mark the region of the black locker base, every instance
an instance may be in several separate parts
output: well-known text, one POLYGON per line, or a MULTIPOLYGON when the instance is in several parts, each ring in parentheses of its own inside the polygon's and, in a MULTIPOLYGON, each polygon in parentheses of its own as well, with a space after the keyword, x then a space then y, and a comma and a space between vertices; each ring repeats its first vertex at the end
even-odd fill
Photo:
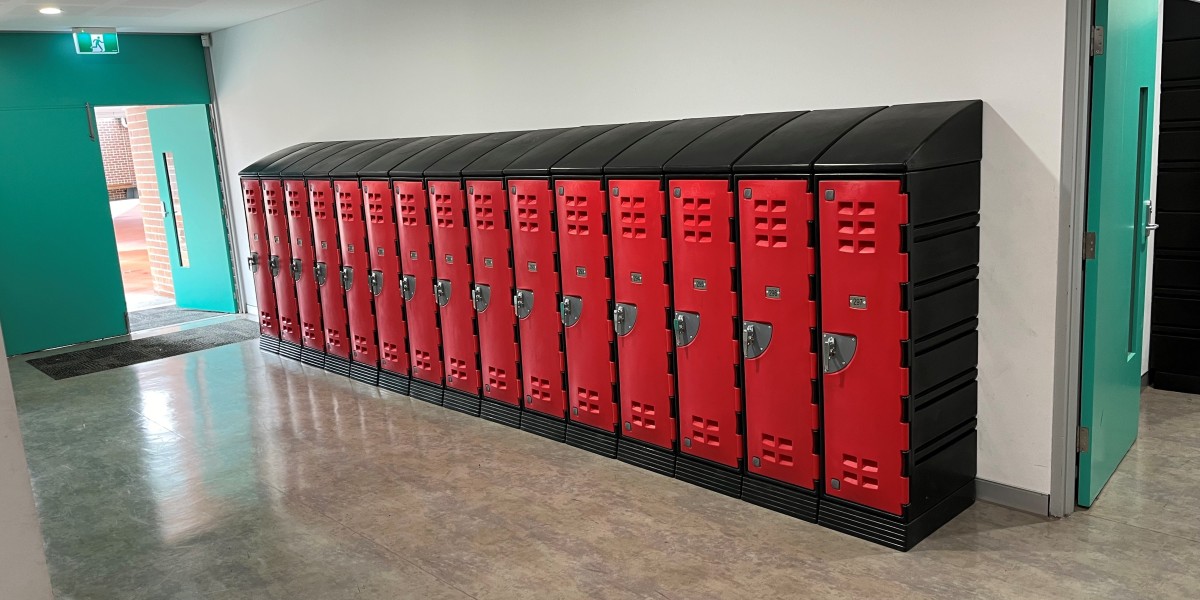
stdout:
POLYGON ((443 388, 439 385, 430 383, 414 377, 410 382, 410 389, 409 394, 412 398, 440 406, 443 404, 443 388))
POLYGON ((379 373, 378 387, 403 395, 409 395, 410 391, 410 377, 394 373, 381 369, 379 373))
POLYGON ((302 349, 299 344, 295 344, 280 340, 279 352, 280 356, 299 362, 301 361, 302 349))
POLYGON ((451 388, 446 388, 444 392, 443 406, 452 410, 477 417, 480 416, 481 406, 481 400, 479 396, 473 395, 451 388))
POLYGON ((742 476, 739 470, 735 469, 683 454, 679 454, 676 461, 676 478, 706 489, 736 498, 740 497, 742 489, 742 476))
POLYGON ((676 461, 674 452, 657 446, 626 437, 621 437, 617 449, 617 460, 660 474, 670 477, 675 477, 676 461))
POLYGON ((747 473, 743 478, 741 498, 750 503, 809 522, 816 523, 818 516, 818 498, 815 492, 789 484, 747 473))
POLYGON ((349 377, 351 373, 351 364, 348 359, 334 355, 327 355, 324 364, 323 368, 328 372, 346 377, 349 377))
POLYGON ((617 454, 617 439, 615 433, 605 432, 585 425, 570 422, 566 423, 565 439, 567 444, 608 458, 615 458, 617 454))
POLYGON ((280 346, 280 340, 281 339, 269 336, 263 335, 260 338, 260 348, 262 351, 274 354, 279 354, 280 346))
POLYGON ((350 367, 350 378, 360 382, 374 386, 377 386, 379 381, 379 368, 374 365, 369 365, 352 360, 350 367))
POLYGON ((540 436, 560 442, 565 442, 566 434, 566 422, 531 410, 528 410, 523 413, 520 426, 522 430, 530 432, 540 436))
POLYGON ((1195 394, 1200 393, 1200 376, 1192 375, 1168 373, 1157 371, 1151 375, 1151 385, 1154 389, 1195 394))
POLYGON ((822 526, 888 547, 906 552, 973 504, 975 500, 975 484, 973 480, 954 492, 922 515, 910 521, 901 517, 831 497, 827 495, 822 498, 817 523, 822 526))
POLYGON ((522 411, 519 407, 509 404, 493 400, 487 398, 483 398, 481 406, 481 412, 480 416, 484 419, 511 427, 520 429, 522 411))
POLYGON ((306 365, 323 369, 325 365, 326 355, 325 353, 317 349, 305 346, 301 350, 301 362, 306 365))

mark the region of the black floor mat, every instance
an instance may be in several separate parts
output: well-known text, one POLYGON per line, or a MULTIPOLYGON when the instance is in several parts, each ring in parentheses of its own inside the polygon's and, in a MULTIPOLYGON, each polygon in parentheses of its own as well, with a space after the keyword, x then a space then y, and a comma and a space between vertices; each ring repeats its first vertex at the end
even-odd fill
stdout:
POLYGON ((26 361, 31 365, 54 379, 59 380, 103 371, 258 338, 259 334, 258 324, 249 320, 239 319, 156 336, 74 351, 26 361))
POLYGON ((174 306, 164 306, 135 311, 128 314, 129 318, 130 331, 139 331, 189 322, 221 315, 225 313, 185 309, 181 309, 174 306))

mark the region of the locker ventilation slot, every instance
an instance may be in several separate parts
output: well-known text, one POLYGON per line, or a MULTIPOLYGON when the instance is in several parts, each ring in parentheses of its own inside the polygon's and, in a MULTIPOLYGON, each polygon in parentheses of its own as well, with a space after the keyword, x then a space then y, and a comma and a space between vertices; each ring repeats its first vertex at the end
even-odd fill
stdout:
POLYGON ((694 444, 705 444, 715 447, 720 447, 720 428, 719 423, 715 420, 707 419, 697 416, 693 416, 692 421, 692 440, 694 444))
POLYGON ((475 194, 473 198, 475 225, 476 229, 485 230, 491 230, 495 229, 495 211, 493 205, 492 196, 489 194, 475 194))
POLYGON ((682 201, 682 232, 684 242, 701 243, 710 243, 714 240, 712 230, 713 226, 712 215, 707 213, 711 212, 711 199, 684 197, 682 201))
POLYGON ((487 370, 488 384, 493 392, 506 390, 508 387, 508 380, 506 370, 493 367, 488 367, 487 370))
POLYGON ((404 226, 416 226, 419 224, 418 215, 419 213, 415 195, 398 192, 395 195, 400 217, 400 224, 404 226))
POLYGON ((787 219, 781 214, 786 212, 786 201, 773 199, 756 199, 753 206, 754 214, 754 242, 756 246, 778 248, 787 247, 787 219), (764 216, 764 215, 777 215, 779 216, 764 216))
POLYGON ((794 466, 794 446, 791 439, 779 437, 767 434, 763 434, 762 439, 762 460, 786 467, 794 466))
POLYGON ((631 421, 633 425, 641 428, 651 430, 656 429, 656 422, 654 418, 656 411, 654 406, 641 402, 633 401, 631 404, 631 421))
POLYGON ((879 481, 878 477, 879 469, 877 461, 844 454, 842 463, 843 469, 842 485, 860 486, 867 490, 879 490, 879 481))
POLYGON ((599 396, 598 392, 580 387, 576 389, 576 405, 581 413, 599 414, 600 410, 599 400, 599 396))
POLYGON ((436 194, 433 201, 434 207, 435 223, 437 227, 444 228, 451 228, 455 226, 454 211, 452 204, 451 196, 442 194, 436 194))
POLYGON ((403 358, 404 358, 402 350, 395 344, 385 342, 380 344, 381 350, 381 357, 384 363, 395 365, 399 365, 403 364, 403 358))
POLYGON ((412 366, 415 371, 425 373, 427 377, 433 373, 433 361, 431 353, 426 351, 414 350, 412 353, 412 366))
POLYGON ((647 215, 645 211, 645 198, 639 197, 619 196, 617 200, 620 226, 620 234, 623 238, 634 239, 645 239, 647 235, 647 215))
POLYGON ((467 380, 468 370, 468 363, 460 359, 449 357, 447 359, 447 372, 448 379, 451 379, 465 382, 467 380))

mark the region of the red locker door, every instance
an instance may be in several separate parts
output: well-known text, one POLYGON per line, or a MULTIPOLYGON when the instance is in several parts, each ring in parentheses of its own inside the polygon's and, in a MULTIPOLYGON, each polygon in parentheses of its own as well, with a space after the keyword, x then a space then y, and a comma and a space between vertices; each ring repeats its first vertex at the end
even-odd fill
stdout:
POLYGON ((671 360, 673 348, 671 302, 667 232, 665 227, 666 201, 658 180, 609 181, 612 192, 611 230, 612 234, 616 341, 621 373, 619 381, 620 412, 623 420, 622 435, 672 450, 676 439, 676 424, 672 409, 675 391, 671 360))
POLYGON ((671 193, 672 255, 674 262, 675 337, 676 341, 681 452, 736 468, 742 456, 741 436, 738 431, 738 417, 741 410, 741 393, 737 379, 739 360, 739 333, 737 315, 737 295, 734 288, 735 247, 732 227, 736 208, 726 180, 678 180, 668 182, 671 193))
POLYGON ((475 283, 473 302, 477 313, 484 396, 516 406, 520 405, 522 393, 518 375, 519 349, 516 332, 517 320, 514 311, 509 310, 510 296, 514 290, 514 279, 511 255, 508 196, 503 182, 494 180, 467 181, 473 241, 473 268, 475 283))
POLYGON ((270 264, 270 249, 264 211, 262 204, 262 186, 260 181, 252 179, 245 179, 241 181, 247 219, 247 225, 249 240, 249 267, 253 276, 259 314, 260 331, 262 335, 279 337, 276 298, 270 264))
POLYGON ((285 204, 281 180, 263 180, 262 185, 270 253, 269 266, 274 282, 276 294, 278 319, 281 340, 299 346, 302 342, 295 283, 290 272, 291 256, 285 204))
POLYGON ((815 251, 808 226, 813 219, 812 196, 804 180, 760 180, 740 182, 740 226, 742 326, 747 452, 751 459, 747 471, 809 489, 820 478, 819 455, 814 452, 814 441, 819 425, 817 398, 814 392, 817 375, 817 360, 812 341, 816 325, 815 284, 815 251))
POLYGON ((408 377, 410 370, 405 309, 401 285, 399 248, 393 198, 388 181, 364 181, 362 185, 367 209, 367 228, 372 276, 381 290, 375 298, 375 309, 381 369, 408 377))
POLYGON ((514 300, 519 326, 525 407, 561 419, 566 414, 565 359, 562 344, 562 326, 558 310, 559 280, 556 264, 558 257, 553 213, 554 201, 548 180, 512 180, 509 185, 513 209, 513 245, 517 293, 514 300))
POLYGON ((826 181, 819 184, 821 242, 822 353, 824 362, 824 420, 825 492, 833 496, 898 515, 908 500, 908 481, 902 469, 904 452, 908 450, 908 424, 901 422, 902 398, 909 393, 908 369, 902 367, 901 341, 908 338, 908 314, 901 310, 901 284, 908 280, 907 255, 901 251, 901 225, 907 222, 907 199, 898 181, 877 180, 873 181, 826 181))
POLYGON ((563 300, 560 305, 560 315, 564 326, 570 405, 570 420, 615 433, 618 418, 615 394, 616 366, 613 360, 613 342, 614 334, 611 307, 611 260, 607 230, 608 206, 607 195, 599 180, 557 181, 557 212, 563 300))
POLYGON ((346 300, 353 351, 351 357, 357 364, 378 365, 378 353, 375 331, 372 297, 377 287, 370 276, 369 248, 364 220, 362 191, 358 181, 334 181, 334 188, 337 199, 338 229, 342 262, 341 280, 346 291, 346 300))
POLYGON ((350 349, 345 294, 340 275, 342 265, 339 251, 337 213, 331 183, 327 181, 313 180, 308 183, 313 226, 314 273, 319 292, 326 345, 325 350, 330 355, 350 360, 350 349))
POLYGON ((438 300, 445 362, 447 387, 472 395, 479 395, 481 386, 478 362, 478 342, 475 330, 475 312, 472 300, 473 281, 470 258, 470 241, 464 192, 459 181, 429 181, 429 190, 434 218, 433 237, 435 252, 435 270, 438 280, 434 287, 438 300))
POLYGON ((290 270, 295 282, 303 346, 315 349, 321 352, 325 352, 325 338, 321 317, 321 308, 318 296, 318 288, 313 270, 314 256, 312 245, 313 237, 307 191, 304 180, 286 180, 284 184, 287 208, 287 220, 290 233, 290 247, 292 255, 290 270))
POLYGON ((441 336, 438 324, 438 309, 433 287, 435 281, 427 198, 421 182, 397 181, 392 183, 398 214, 401 255, 402 285, 408 319, 409 344, 412 376, 440 386, 445 379, 441 353, 441 336))

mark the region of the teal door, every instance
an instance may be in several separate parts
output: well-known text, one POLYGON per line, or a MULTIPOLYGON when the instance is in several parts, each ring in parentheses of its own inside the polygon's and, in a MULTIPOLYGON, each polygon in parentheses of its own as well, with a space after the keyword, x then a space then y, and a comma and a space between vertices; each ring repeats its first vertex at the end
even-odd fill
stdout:
POLYGON ((207 105, 187 105, 150 109, 146 113, 163 209, 176 305, 182 308, 236 313, 234 282, 227 231, 207 105))
POLYGON ((0 224, 7 225, 0 239, 0 316, 7 353, 19 354, 127 333, 125 298, 100 149, 90 109, 82 104, 72 107, 35 109, 0 109, 0 163, 8 179, 0 189, 0 224))
POLYGON ((1082 449, 1078 458, 1077 503, 1090 507, 1137 437, 1140 400, 1145 280, 1152 148, 1154 83, 1156 67, 1158 0, 1096 0, 1095 25, 1104 28, 1104 51, 1093 58, 1091 122, 1087 209, 1087 230, 1095 235, 1095 259, 1085 259, 1080 417, 1082 449))

